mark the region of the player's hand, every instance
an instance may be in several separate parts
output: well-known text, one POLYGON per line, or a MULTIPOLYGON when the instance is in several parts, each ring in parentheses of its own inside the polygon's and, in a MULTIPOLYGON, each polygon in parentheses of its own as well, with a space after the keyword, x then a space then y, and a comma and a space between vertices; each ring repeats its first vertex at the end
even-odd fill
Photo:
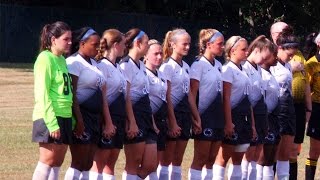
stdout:
POLYGON ((178 123, 175 123, 171 125, 170 124, 168 134, 169 136, 174 138, 180 136, 181 132, 181 128, 176 124, 178 123))
POLYGON ((139 131, 139 129, 136 123, 130 123, 129 125, 128 123, 126 130, 128 139, 132 139, 138 135, 139 131))
POLYGON ((76 126, 74 130, 74 133, 77 138, 81 138, 83 134, 85 129, 83 120, 78 120, 76 124, 76 126))
POLYGON ((225 126, 224 130, 225 134, 225 136, 227 139, 231 139, 233 134, 234 134, 234 127, 235 127, 233 123, 226 123, 225 126))
POLYGON ((50 132, 50 137, 54 139, 60 139, 61 135, 60 133, 60 129, 55 130, 57 131, 50 132))
POLYGON ((109 123, 111 124, 108 124, 104 126, 103 135, 106 139, 109 139, 114 136, 116 132, 116 127, 112 124, 114 123, 109 123))
POLYGON ((196 134, 196 135, 201 133, 202 132, 201 121, 199 118, 197 121, 196 119, 193 123, 192 129, 194 134, 196 134))

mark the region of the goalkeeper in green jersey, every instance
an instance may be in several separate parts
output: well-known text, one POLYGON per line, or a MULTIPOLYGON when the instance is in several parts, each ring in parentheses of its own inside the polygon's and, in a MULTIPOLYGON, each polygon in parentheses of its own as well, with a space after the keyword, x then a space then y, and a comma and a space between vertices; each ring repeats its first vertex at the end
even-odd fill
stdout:
POLYGON ((60 166, 62 165, 68 146, 72 140, 72 100, 71 81, 63 54, 68 53, 71 45, 71 30, 69 26, 63 22, 54 22, 56 23, 44 25, 40 37, 40 52, 34 65, 34 90, 35 104, 33 114, 33 120, 32 141, 39 143, 39 149, 40 155, 39 160, 33 175, 33 179, 41 180, 44 179, 58 179, 60 166))

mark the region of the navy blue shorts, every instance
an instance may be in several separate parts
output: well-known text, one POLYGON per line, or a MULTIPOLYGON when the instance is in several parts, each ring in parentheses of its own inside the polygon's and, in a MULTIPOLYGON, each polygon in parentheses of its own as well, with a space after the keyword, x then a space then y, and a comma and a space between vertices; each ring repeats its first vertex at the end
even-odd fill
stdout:
POLYGON ((224 115, 223 111, 222 98, 220 93, 219 92, 216 98, 200 116, 201 120, 202 133, 195 135, 194 133, 192 137, 197 140, 218 141, 222 141, 224 138, 224 115))
POLYGON ((236 107, 232 109, 232 121, 235 127, 234 128, 234 134, 233 134, 231 139, 224 138, 223 142, 225 144, 236 145, 243 144, 247 144, 251 142, 252 138, 252 137, 251 108, 250 110, 251 105, 249 101, 247 95, 236 107))
POLYGON ((274 145, 278 145, 280 141, 281 138, 280 133, 280 125, 278 117, 279 111, 279 105, 272 111, 274 112, 268 113, 267 120, 268 118, 268 123, 267 128, 268 126, 268 132, 266 136, 264 138, 264 144, 274 145))
POLYGON ((264 100, 263 96, 257 103, 255 107, 253 109, 254 114, 255 126, 257 134, 257 138, 251 141, 250 145, 252 146, 260 144, 263 144, 264 140, 264 137, 266 137, 268 131, 267 114, 267 107, 264 101, 264 100))
POLYGON ((162 105, 156 113, 154 113, 154 117, 155 123, 157 127, 159 130, 159 132, 157 136, 157 150, 159 151, 163 151, 165 150, 167 134, 168 130, 167 119, 167 105, 164 101, 162 105))
POLYGON ((285 92, 279 99, 280 110, 278 115, 280 126, 280 134, 283 135, 288 135, 295 136, 296 132, 296 119, 295 110, 293 102, 293 99, 289 92, 285 92))
POLYGON ((143 97, 133 105, 133 110, 136 122, 139 129, 139 132, 137 136, 132 139, 128 139, 126 134, 125 137, 124 144, 133 144, 142 142, 146 142, 148 144, 157 142, 157 135, 154 130, 152 120, 152 112, 150 104, 150 100, 148 95, 147 95, 143 97))
POLYGON ((126 117, 125 104, 125 100, 123 95, 121 95, 109 105, 109 109, 112 121, 114 126, 116 126, 116 132, 114 136, 110 139, 106 139, 101 133, 100 138, 98 145, 99 148, 106 149, 122 149, 123 147, 124 140, 125 136, 125 125, 126 117))
POLYGON ((76 144, 98 144, 100 138, 102 122, 103 119, 102 114, 102 109, 103 105, 102 98, 102 93, 99 88, 95 93, 86 100, 79 105, 81 114, 83 119, 85 129, 83 135, 79 138, 74 135, 73 136, 73 143, 76 144))
POLYGON ((190 139, 191 135, 191 127, 192 123, 190 107, 188 101, 188 96, 185 96, 176 106, 174 110, 175 116, 178 126, 182 129, 181 132, 180 136, 176 137, 177 138, 168 137, 168 140, 173 141, 179 140, 183 140, 186 141, 190 139))

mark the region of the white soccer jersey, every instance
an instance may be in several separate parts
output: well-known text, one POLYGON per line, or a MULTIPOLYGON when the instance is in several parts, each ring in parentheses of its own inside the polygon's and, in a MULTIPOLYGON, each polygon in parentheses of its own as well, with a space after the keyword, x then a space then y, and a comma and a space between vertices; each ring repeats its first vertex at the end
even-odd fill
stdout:
POLYGON ((222 92, 222 84, 221 69, 222 65, 221 64, 218 60, 214 60, 214 64, 208 61, 205 57, 201 57, 200 59, 196 61, 191 65, 190 78, 199 81, 199 100, 198 105, 199 113, 202 114, 216 98, 218 94, 222 92))
POLYGON ((248 61, 247 61, 242 65, 243 69, 247 74, 251 82, 251 87, 249 99, 252 106, 254 107, 264 94, 265 89, 264 88, 262 82, 261 71, 261 67, 257 65, 257 69, 248 61))
POLYGON ((262 68, 261 67, 262 76, 262 80, 266 90, 265 93, 265 100, 267 107, 269 113, 270 113, 275 109, 277 105, 279 100, 280 88, 275 78, 271 73, 266 70, 262 68))
POLYGON ((293 78, 290 64, 289 63, 285 63, 284 65, 279 62, 278 61, 276 66, 274 66, 270 67, 270 70, 273 76, 274 76, 280 87, 280 98, 286 91, 289 92, 291 95, 292 93, 292 80, 293 78))
POLYGON ((130 57, 125 57, 120 63, 120 68, 125 78, 130 84, 130 93, 131 101, 132 101, 134 105, 141 97, 148 95, 149 91, 149 83, 148 78, 146 72, 146 68, 143 62, 139 60, 139 64, 136 64, 132 58, 130 57))
POLYGON ((110 105, 120 95, 125 94, 126 90, 126 82, 124 77, 119 68, 120 68, 118 64, 114 64, 108 60, 107 59, 103 59, 96 65, 103 74, 105 78, 107 87, 107 100, 109 104, 110 105))
POLYGON ((67 58, 66 60, 69 73, 78 77, 77 88, 76 94, 79 104, 80 104, 86 100, 94 94, 98 88, 102 88, 100 87, 106 82, 102 73, 96 66, 97 62, 95 60, 91 59, 90 58, 91 64, 88 63, 80 54, 76 53, 67 58))
POLYGON ((164 76, 163 73, 157 70, 156 69, 156 74, 151 71, 152 70, 147 69, 146 71, 148 76, 149 82, 149 92, 150 104, 152 109, 152 113, 156 113, 162 105, 164 101, 165 103, 166 101, 167 85, 167 81, 164 76))
POLYGON ((231 108, 233 108, 237 106, 242 100, 246 95, 249 95, 250 87, 251 86, 249 78, 244 70, 240 70, 239 67, 232 62, 230 61, 222 67, 222 81, 227 82, 232 84, 231 89, 231 108))
POLYGON ((179 65, 176 61, 171 58, 169 58, 169 59, 166 63, 162 64, 159 70, 163 73, 168 81, 170 81, 171 85, 171 95, 172 101, 174 108, 187 94, 188 96, 190 85, 190 79, 189 74, 190 68, 188 64, 183 61, 182 62, 182 66, 179 65))

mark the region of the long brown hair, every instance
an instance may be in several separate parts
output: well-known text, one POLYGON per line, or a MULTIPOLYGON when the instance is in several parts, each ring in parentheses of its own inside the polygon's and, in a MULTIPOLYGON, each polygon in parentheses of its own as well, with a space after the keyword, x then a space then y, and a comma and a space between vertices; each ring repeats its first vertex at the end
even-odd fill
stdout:
POLYGON ((110 50, 113 44, 121 42, 123 37, 124 37, 124 33, 123 35, 119 30, 115 29, 109 29, 105 31, 104 32, 102 38, 100 40, 100 44, 97 56, 96 55, 96 60, 100 60, 104 58, 103 57, 104 52, 110 50))

